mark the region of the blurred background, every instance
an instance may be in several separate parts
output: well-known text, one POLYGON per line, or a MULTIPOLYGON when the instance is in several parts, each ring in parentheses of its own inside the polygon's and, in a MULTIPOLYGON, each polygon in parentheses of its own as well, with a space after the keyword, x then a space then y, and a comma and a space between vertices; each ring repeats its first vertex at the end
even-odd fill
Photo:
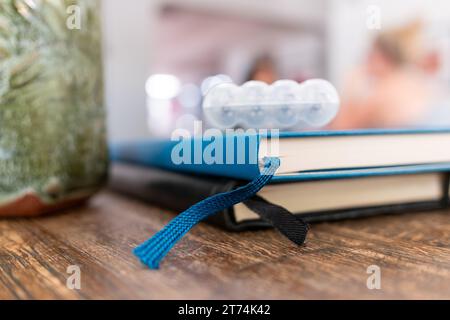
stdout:
POLYGON ((108 107, 109 137, 114 141, 169 135, 176 128, 191 128, 194 119, 202 119, 201 104, 204 92, 217 83, 231 81, 240 84, 249 80, 259 80, 271 83, 279 79, 292 79, 300 82, 312 78, 325 78, 337 87, 342 100, 341 112, 328 129, 377 128, 393 128, 450 125, 450 2, 443 0, 424 1, 418 0, 271 0, 231 0, 223 1, 201 0, 108 0, 103 2, 103 20, 106 85, 106 100, 108 107))

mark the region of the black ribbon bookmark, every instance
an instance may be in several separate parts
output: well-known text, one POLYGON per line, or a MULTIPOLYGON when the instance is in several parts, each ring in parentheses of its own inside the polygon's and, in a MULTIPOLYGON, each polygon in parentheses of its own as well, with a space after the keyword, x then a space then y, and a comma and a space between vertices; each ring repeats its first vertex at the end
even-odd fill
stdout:
POLYGON ((265 221, 269 223, 291 241, 298 245, 303 245, 306 240, 307 234, 309 230, 309 225, 302 219, 293 214, 286 209, 282 207, 269 202, 263 198, 255 195, 255 196, 243 202, 248 208, 260 216, 265 221))

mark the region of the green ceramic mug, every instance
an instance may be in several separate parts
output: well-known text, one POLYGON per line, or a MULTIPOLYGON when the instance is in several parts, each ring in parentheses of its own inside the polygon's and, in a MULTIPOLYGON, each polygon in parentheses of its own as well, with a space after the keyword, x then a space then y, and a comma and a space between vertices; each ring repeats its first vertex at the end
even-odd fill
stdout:
POLYGON ((105 182, 107 169, 107 154, 105 120, 103 96, 101 38, 100 25, 100 0, 0 0, 0 216, 25 216, 36 215, 56 210, 88 199, 105 182))

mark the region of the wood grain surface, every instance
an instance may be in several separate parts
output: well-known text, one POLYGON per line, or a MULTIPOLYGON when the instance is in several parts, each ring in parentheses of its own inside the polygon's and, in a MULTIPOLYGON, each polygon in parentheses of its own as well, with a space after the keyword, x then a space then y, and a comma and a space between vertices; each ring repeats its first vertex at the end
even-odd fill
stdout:
POLYGON ((8 220, 0 220, 0 299, 248 299, 387 299, 450 298, 450 211, 420 213, 372 218, 313 225, 306 246, 297 247, 272 230, 241 233, 228 233, 204 224, 199 225, 178 244, 163 263, 160 271, 148 270, 138 262, 131 252, 134 247, 161 228, 174 217, 172 213, 105 190, 92 200, 88 206, 41 218, 8 220), (367 269, 371 264, 381 267, 381 290, 369 290, 366 285, 367 269), (81 268, 81 290, 67 289, 67 267, 75 264, 81 268))

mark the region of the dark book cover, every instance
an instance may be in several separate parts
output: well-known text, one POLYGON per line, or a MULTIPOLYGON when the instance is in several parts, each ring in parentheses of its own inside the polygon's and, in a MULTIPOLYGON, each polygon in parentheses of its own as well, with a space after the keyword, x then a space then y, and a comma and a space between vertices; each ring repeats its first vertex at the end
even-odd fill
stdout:
MULTIPOLYGON (((116 164, 112 166, 110 177, 110 188, 123 194, 131 196, 160 207, 179 213, 200 201, 205 199, 212 195, 229 191, 245 183, 244 181, 234 180, 228 178, 200 176, 186 174, 145 167, 120 164, 116 164)), ((449 174, 443 183, 443 194, 442 199, 435 201, 419 202, 373 207, 351 208, 321 212, 301 213, 301 218, 309 223, 359 218, 383 214, 393 214, 441 209, 449 206, 449 174)), ((234 217, 233 207, 211 217, 207 222, 230 230, 239 231, 270 227, 267 222, 260 220, 251 220, 237 223, 234 217)))

